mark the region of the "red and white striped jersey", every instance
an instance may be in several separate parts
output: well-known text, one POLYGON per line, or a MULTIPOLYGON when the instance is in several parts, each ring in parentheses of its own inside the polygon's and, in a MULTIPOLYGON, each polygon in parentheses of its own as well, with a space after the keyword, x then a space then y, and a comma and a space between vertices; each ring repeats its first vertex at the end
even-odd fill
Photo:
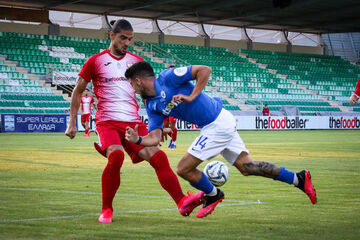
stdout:
POLYGON ((81 113, 84 114, 90 114, 91 112, 91 106, 94 102, 94 98, 91 96, 82 96, 81 99, 81 113))
POLYGON ((90 57, 85 63, 79 74, 79 76, 89 82, 93 81, 94 92, 98 100, 97 107, 97 112, 95 118, 96 122, 106 121, 109 120, 127 122, 141 122, 138 112, 139 107, 136 100, 135 92, 130 83, 125 77, 125 72, 132 64, 144 60, 141 57, 129 52, 119 58, 110 53, 109 49, 108 49, 90 57))

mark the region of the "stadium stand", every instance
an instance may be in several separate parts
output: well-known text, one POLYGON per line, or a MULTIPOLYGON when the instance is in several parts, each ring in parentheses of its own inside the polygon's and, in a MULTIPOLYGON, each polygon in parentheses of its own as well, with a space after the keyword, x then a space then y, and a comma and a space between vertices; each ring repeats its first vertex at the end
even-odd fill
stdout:
POLYGON ((250 105, 256 106, 249 109, 259 109, 265 104, 271 105, 270 110, 280 110, 282 106, 297 106, 303 115, 313 115, 319 112, 338 112, 352 110, 341 106, 348 106, 342 101, 346 101, 354 87, 354 78, 356 79, 360 72, 359 68, 338 57, 310 54, 302 54, 262 51, 240 49, 240 56, 229 51, 225 48, 206 47, 172 44, 164 44, 136 42, 136 45, 169 63, 179 66, 187 64, 204 64, 213 68, 212 78, 209 83, 211 87, 215 87, 215 94, 224 95, 237 100, 236 102, 230 100, 233 105, 225 106, 227 109, 236 110, 241 106, 248 110, 250 105))
MULTIPOLYGON (((238 53, 231 52, 225 48, 196 46, 176 44, 166 44, 142 42, 136 42, 128 50, 151 62, 157 75, 170 64, 178 66, 184 66, 190 64, 202 64, 210 66, 213 70, 211 79, 205 91, 212 96, 222 96, 225 109, 236 111, 243 110, 260 110, 264 104, 268 104, 271 111, 278 111, 285 106, 297 106, 302 115, 313 115, 319 112, 327 113, 336 112, 360 111, 355 107, 349 106, 346 102, 355 86, 355 79, 360 76, 360 68, 338 57, 322 55, 248 50, 240 49, 238 53)), ((109 46, 109 40, 101 39, 61 36, 28 34, 7 32, 0 32, 0 55, 5 56, 4 60, 0 60, 0 113, 65 113, 69 107, 69 102, 62 97, 53 93, 50 88, 44 87, 37 81, 30 79, 28 73, 37 75, 48 80, 53 71, 78 72, 88 57, 101 51, 109 46), (17 66, 27 70, 27 74, 18 71, 17 66), (15 63, 15 67, 6 63, 5 59, 15 63)), ((139 101, 142 109, 144 105, 139 101)))
MULTIPOLYGON (((341 111, 340 106, 350 106, 347 102, 349 97, 355 88, 356 80, 360 75, 360 68, 356 65, 350 63, 337 56, 333 56, 309 54, 301 54, 280 52, 262 51, 240 49, 240 53, 244 54, 249 58, 257 62, 265 65, 265 66, 278 74, 285 76, 292 84, 292 86, 303 90, 293 90, 289 87, 287 94, 304 94, 305 99, 310 100, 311 96, 316 96, 328 102, 332 107, 328 105, 324 105, 320 102, 311 107, 300 107, 300 110, 304 112, 329 111, 341 111), (338 108, 336 105, 340 105, 338 108)), ((289 102, 285 105, 293 105, 295 102, 289 102)), ((343 108, 343 110, 353 110, 350 108, 343 108)), ((305 102, 300 105, 306 105, 305 102)), ((280 85, 279 88, 284 86, 280 85)))

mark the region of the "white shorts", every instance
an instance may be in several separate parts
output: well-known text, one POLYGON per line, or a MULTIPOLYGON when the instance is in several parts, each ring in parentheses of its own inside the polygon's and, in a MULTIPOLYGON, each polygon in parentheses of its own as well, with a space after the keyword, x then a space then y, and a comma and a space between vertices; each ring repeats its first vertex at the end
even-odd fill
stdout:
POLYGON ((236 121, 233 115, 228 111, 223 108, 216 120, 202 128, 200 132, 200 136, 196 138, 188 149, 188 153, 201 160, 204 161, 214 157, 220 154, 232 165, 233 165, 238 156, 242 151, 249 153, 249 151, 247 150, 243 141, 237 132, 236 125, 236 121))

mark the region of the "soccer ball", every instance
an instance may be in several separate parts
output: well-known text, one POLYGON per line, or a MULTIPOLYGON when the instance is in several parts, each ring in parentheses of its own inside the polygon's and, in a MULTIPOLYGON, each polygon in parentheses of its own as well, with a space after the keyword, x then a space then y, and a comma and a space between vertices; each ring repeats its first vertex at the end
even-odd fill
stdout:
POLYGON ((228 179, 229 177, 229 172, 228 168, 223 162, 217 161, 211 161, 206 165, 204 169, 204 173, 210 181, 212 183, 216 186, 218 187, 224 185, 228 179))

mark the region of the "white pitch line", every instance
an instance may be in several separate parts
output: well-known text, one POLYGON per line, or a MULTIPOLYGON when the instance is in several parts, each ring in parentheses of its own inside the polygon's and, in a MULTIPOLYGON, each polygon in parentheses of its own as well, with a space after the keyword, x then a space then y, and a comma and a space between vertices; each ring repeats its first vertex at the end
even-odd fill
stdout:
MULTIPOLYGON (((59 216, 49 217, 39 218, 19 219, 8 219, 0 220, 0 223, 12 223, 19 222, 38 221, 51 220, 64 219, 75 218, 84 217, 95 216, 99 216, 99 214, 97 213, 90 213, 88 214, 71 215, 65 216, 59 216)), ((157 212, 170 211, 179 210, 176 208, 166 208, 164 209, 152 209, 138 210, 122 211, 114 212, 114 215, 128 214, 135 213, 142 213, 157 212)), ((238 201, 237 203, 221 204, 220 204, 216 207, 224 207, 238 205, 260 204, 264 204, 267 202, 253 201, 238 201)))
MULTIPOLYGON (((5 190, 24 191, 31 191, 40 192, 59 193, 66 193, 75 194, 94 195, 101 195, 101 193, 95 192, 85 192, 79 191, 59 190, 42 189, 38 188, 20 188, 4 187, 0 187, 0 190, 5 190)), ((169 196, 164 196, 148 195, 130 194, 126 194, 119 193, 115 194, 118 196, 133 197, 152 198, 165 198, 169 199, 171 197, 169 196)))

